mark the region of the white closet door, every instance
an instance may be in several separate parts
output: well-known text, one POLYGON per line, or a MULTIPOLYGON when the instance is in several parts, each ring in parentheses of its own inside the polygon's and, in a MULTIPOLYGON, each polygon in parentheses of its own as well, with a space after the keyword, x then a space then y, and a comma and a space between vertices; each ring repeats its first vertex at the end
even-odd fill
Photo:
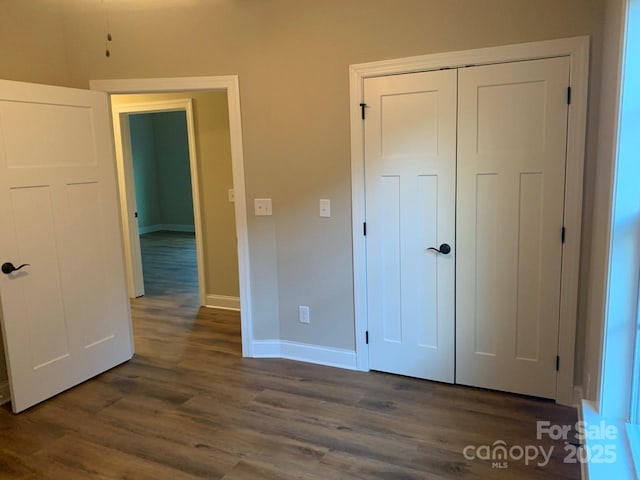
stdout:
POLYGON ((567 118, 567 94, 570 67, 568 57, 459 69, 457 208, 456 383, 555 399, 562 246, 567 118))
POLYGON ((366 79, 364 86, 366 108, 365 145, 367 274, 370 365, 372 369, 445 382, 454 382, 454 281, 456 106, 456 70, 449 70, 366 79), (441 254, 427 248, 448 243, 453 250, 448 254, 441 254))

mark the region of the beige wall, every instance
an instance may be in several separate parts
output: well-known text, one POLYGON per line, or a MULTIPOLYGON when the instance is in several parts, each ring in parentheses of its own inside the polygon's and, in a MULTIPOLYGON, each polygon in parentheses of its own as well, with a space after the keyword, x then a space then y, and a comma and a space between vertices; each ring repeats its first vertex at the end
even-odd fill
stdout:
POLYGON ((234 204, 228 201, 228 190, 233 186, 227 99, 226 92, 189 92, 177 94, 147 95, 112 95, 112 104, 138 103, 189 98, 193 99, 194 124, 195 128, 201 203, 201 212, 203 223, 203 238, 205 258, 205 290, 207 294, 239 297, 237 252, 234 210, 234 204))
MULTIPOLYGON (((103 36, 104 16, 97 1, 65 0, 64 32, 71 85, 87 88, 89 79, 238 74, 240 81, 248 205, 257 197, 272 197, 274 202, 274 217, 249 217, 255 336, 260 339, 275 338, 351 349, 354 345, 350 204, 348 64, 422 54, 592 34, 592 75, 585 188, 584 249, 587 254, 590 247, 596 164, 596 141, 603 0, 325 0, 320 2, 293 0, 191 1, 109 0, 113 39, 111 59, 104 58, 103 36), (318 198, 332 199, 332 218, 321 222, 317 215, 318 198), (297 305, 311 306, 311 325, 297 323, 297 305)), ((578 338, 583 340, 589 255, 583 255, 578 338)), ((579 345, 577 379, 582 377, 581 365, 584 349, 579 345)))
POLYGON ((65 32, 63 27, 64 17, 59 0, 0 0, 0 43, 2 50, 0 57, 0 79, 59 85, 69 85, 70 81, 65 40, 65 32))

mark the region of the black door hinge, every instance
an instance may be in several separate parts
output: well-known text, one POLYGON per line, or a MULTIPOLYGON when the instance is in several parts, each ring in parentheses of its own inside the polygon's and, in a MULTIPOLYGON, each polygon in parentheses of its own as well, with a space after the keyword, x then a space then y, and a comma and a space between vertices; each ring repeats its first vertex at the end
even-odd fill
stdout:
POLYGON ((562 242, 564 245, 566 238, 566 229, 563 225, 562 230, 562 232, 561 236, 562 242))
POLYGON ((365 103, 360 103, 361 111, 361 117, 364 121, 365 117, 365 110, 367 106, 367 104, 365 103))
POLYGON ((559 371, 560 359, 560 357, 558 356, 556 356, 556 371, 559 371))
POLYGON ((365 333, 365 338, 366 344, 369 344, 369 333, 367 330, 365 333))
POLYGON ((567 104, 569 105, 571 104, 572 94, 572 88, 570 85, 567 90, 567 104))
POLYGON ((366 236, 367 234, 367 225, 365 221, 363 224, 363 235, 366 236))

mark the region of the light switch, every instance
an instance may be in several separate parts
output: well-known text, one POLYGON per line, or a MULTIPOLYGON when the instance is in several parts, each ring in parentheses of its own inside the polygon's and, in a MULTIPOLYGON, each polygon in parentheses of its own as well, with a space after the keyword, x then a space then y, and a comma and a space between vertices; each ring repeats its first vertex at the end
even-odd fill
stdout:
POLYGON ((234 202, 235 200, 235 196, 234 189, 229 189, 228 192, 228 201, 230 202, 234 202))
POLYGON ((330 200, 328 199, 320 199, 319 204, 319 213, 320 217, 324 217, 327 218, 331 216, 331 211, 330 200))
POLYGON ((255 213, 256 216, 272 216, 272 199, 268 198, 266 199, 254 199, 254 203, 255 213))

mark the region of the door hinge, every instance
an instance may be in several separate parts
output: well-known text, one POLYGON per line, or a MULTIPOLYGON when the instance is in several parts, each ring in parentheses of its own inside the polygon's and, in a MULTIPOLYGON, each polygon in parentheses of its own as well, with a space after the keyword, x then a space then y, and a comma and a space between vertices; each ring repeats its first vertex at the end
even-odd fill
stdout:
POLYGON ((561 238, 563 244, 565 243, 566 237, 566 229, 563 225, 562 229, 561 238))
POLYGON ((367 106, 367 104, 365 103, 360 103, 361 111, 361 117, 363 121, 365 118, 365 110, 367 106))
POLYGON ((572 96, 572 88, 570 85, 567 90, 567 104, 569 105, 571 104, 572 96))
POLYGON ((366 344, 369 344, 369 333, 367 330, 365 333, 365 340, 366 344))
POLYGON ((560 357, 558 356, 556 356, 556 371, 559 371, 560 359, 560 357))
POLYGON ((365 221, 363 224, 363 235, 366 236, 367 234, 367 225, 365 221))

